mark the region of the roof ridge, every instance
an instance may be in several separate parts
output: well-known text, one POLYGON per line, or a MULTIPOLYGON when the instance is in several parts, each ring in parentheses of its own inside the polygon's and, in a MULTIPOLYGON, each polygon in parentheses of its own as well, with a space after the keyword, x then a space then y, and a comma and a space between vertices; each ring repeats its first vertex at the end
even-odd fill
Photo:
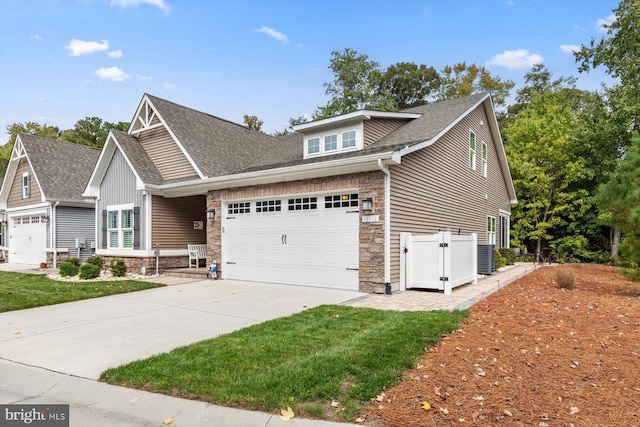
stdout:
POLYGON ((26 136, 29 138, 33 138, 51 142, 59 143, 64 144, 71 146, 84 147, 95 150, 100 150, 103 148, 96 146, 92 146, 84 144, 81 144, 63 140, 44 137, 37 135, 30 134, 25 132, 19 132, 18 135, 19 136, 21 135, 26 136))

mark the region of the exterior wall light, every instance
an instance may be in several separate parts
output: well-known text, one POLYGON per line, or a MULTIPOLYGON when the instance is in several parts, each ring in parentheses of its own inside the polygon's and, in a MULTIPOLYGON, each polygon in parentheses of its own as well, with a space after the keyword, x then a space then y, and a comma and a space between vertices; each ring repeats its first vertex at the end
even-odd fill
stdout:
POLYGON ((362 210, 365 211, 371 211, 373 207, 373 203, 372 198, 366 198, 368 199, 363 199, 362 204, 362 210))
POLYGON ((206 216, 207 220, 215 220, 215 209, 213 208, 206 210, 206 216))
POLYGON ((49 223, 50 218, 49 215, 43 215, 45 216, 41 216, 41 221, 44 223, 49 223))

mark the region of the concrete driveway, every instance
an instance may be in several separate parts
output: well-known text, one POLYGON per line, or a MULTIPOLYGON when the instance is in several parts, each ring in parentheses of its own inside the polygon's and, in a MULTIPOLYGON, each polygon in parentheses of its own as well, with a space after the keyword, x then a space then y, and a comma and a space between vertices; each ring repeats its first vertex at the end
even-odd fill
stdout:
POLYGON ((97 379, 101 372, 109 368, 223 334, 271 319, 284 316, 323 304, 341 304, 367 294, 355 292, 306 287, 222 280, 218 281, 201 281, 132 293, 4 313, 0 313, 0 358, 86 378, 97 379))

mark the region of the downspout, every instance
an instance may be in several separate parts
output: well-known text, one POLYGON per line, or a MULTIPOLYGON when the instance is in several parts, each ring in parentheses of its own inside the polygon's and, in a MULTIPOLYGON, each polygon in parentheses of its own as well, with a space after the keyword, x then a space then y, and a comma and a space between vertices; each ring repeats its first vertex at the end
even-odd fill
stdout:
POLYGON ((389 294, 391 293, 390 284, 390 184, 391 178, 389 169, 382 163, 382 159, 378 159, 378 168, 385 174, 384 185, 384 231, 384 273, 385 293, 389 294))
POLYGON ((53 269, 57 268, 57 253, 56 230, 56 212, 57 212, 56 208, 59 204, 59 200, 52 205, 51 214, 51 222, 50 220, 51 228, 51 232, 52 234, 51 239, 53 251, 53 269))

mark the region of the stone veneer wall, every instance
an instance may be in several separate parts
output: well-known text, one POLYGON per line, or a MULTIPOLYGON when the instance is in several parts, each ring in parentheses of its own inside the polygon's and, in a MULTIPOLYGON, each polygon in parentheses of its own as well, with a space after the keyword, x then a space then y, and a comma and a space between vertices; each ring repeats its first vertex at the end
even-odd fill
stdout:
MULTIPOLYGON (((105 261, 105 268, 108 269, 109 267, 110 260, 119 258, 124 260, 127 268, 127 273, 137 274, 141 274, 141 268, 144 266, 146 270, 146 275, 155 275, 156 263, 156 257, 130 257, 106 256, 100 255, 105 261)), ((188 255, 182 256, 160 256, 158 266, 158 270, 160 274, 165 270, 175 268, 186 268, 188 265, 188 255)))
POLYGON ((362 200, 370 197, 373 201, 373 211, 363 213, 360 207, 359 253, 359 288, 360 292, 383 293, 385 289, 384 276, 384 223, 385 219, 384 198, 384 175, 380 170, 361 173, 264 185, 260 185, 212 191, 207 194, 207 209, 215 208, 216 218, 212 221, 207 221, 207 265, 214 259, 220 263, 221 257, 221 218, 223 214, 221 210, 222 201, 231 200, 267 198, 287 195, 329 192, 347 189, 356 189, 359 194, 361 208, 362 200), (362 223, 362 216, 378 215, 378 221, 362 223))

